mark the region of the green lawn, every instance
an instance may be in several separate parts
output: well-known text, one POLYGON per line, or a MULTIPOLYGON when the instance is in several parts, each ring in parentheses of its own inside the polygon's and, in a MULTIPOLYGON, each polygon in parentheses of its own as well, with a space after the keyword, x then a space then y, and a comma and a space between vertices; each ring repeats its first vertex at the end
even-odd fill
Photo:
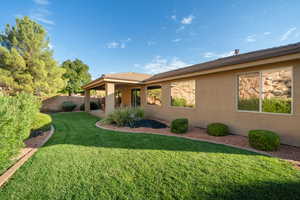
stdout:
POLYGON ((29 200, 38 199, 76 199, 80 200, 87 199, 127 199, 131 200, 154 199, 264 199, 300 199, 300 171, 296 170, 288 163, 275 158, 271 158, 253 153, 225 146, 172 137, 146 134, 136 134, 124 133, 102 130, 94 126, 97 118, 84 113, 62 113, 53 115, 56 132, 44 147, 39 150, 13 177, 6 186, 0 189, 0 200, 13 199, 29 200))

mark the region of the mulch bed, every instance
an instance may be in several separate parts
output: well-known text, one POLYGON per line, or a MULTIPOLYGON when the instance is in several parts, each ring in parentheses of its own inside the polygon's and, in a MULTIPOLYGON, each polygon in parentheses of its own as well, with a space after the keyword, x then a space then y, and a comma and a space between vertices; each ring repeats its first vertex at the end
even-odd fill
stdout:
MULTIPOLYGON (((245 148, 249 150, 257 151, 253 148, 249 145, 247 137, 239 135, 231 135, 219 137, 209 135, 206 133, 206 129, 198 128, 192 128, 185 134, 180 134, 180 135, 172 133, 168 127, 167 128, 155 129, 147 127, 132 128, 128 127, 119 127, 112 125, 104 125, 97 121, 97 125, 106 129, 118 131, 130 132, 139 133, 146 133, 159 134, 177 136, 181 136, 187 138, 203 140, 224 144, 233 145, 237 147, 245 148)), ((281 144, 278 151, 270 151, 266 152, 262 151, 258 151, 258 152, 266 153, 272 156, 281 158, 289 161, 293 163, 296 167, 300 169, 300 147, 296 147, 288 145, 281 144)))

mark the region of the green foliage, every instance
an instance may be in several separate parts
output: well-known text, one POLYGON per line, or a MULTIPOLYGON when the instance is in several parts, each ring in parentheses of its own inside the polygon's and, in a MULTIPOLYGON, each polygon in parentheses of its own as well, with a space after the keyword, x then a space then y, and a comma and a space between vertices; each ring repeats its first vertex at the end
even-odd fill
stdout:
POLYGON ((188 104, 186 99, 182 98, 175 97, 174 99, 172 96, 171 104, 172 106, 181 107, 195 107, 195 105, 189 104, 188 104))
POLYGON ((91 81, 91 76, 89 72, 89 66, 85 64, 80 60, 78 59, 73 60, 75 61, 67 60, 62 63, 62 68, 64 68, 65 72, 63 76, 63 79, 67 81, 66 87, 63 90, 63 92, 67 92, 70 95, 76 93, 82 92, 83 91, 81 87, 81 86, 86 84, 91 81))
POLYGON ((184 118, 178 118, 180 119, 176 119, 171 122, 171 132, 176 133, 186 133, 188 130, 188 119, 184 118))
POLYGON ((252 111, 259 111, 259 99, 257 98, 252 98, 250 99, 240 99, 238 103, 238 108, 239 110, 252 111))
POLYGON ((136 121, 140 120, 144 118, 144 111, 143 109, 138 107, 136 108, 131 108, 127 107, 125 108, 121 108, 117 109, 111 113, 105 118, 102 121, 103 123, 108 124, 115 124, 118 126, 128 126, 132 127, 135 121, 136 121))
POLYGON ((39 149, 38 153, 31 159, 27 161, 0 191, 0 200, 42 200, 46 199, 103 200, 119 200, 123 199, 136 200, 185 200, 189 199, 198 200, 299 200, 300 194, 300 171, 293 167, 292 164, 278 158, 266 156, 240 149, 227 146, 181 138, 162 135, 148 134, 136 134, 100 129, 94 125, 100 119, 85 112, 77 112, 75 113, 57 113, 52 115, 56 131, 44 147, 39 149))
POLYGON ((30 93, 40 96, 44 96, 54 94, 63 88, 65 84, 64 80, 62 78, 62 74, 64 73, 64 69, 58 67, 57 63, 53 58, 53 54, 49 47, 49 42, 46 31, 42 26, 31 20, 27 17, 20 19, 16 19, 16 25, 13 27, 7 24, 5 31, 0 34, 0 85, 4 85, 11 94, 16 94, 20 91, 24 91, 30 93))
POLYGON ((277 133, 271 131, 265 130, 252 130, 248 132, 249 144, 254 148, 259 150, 272 151, 276 150, 279 148, 280 144, 280 138, 277 133))
MULTIPOLYGON (((270 99, 263 99, 262 104, 262 110, 263 112, 280 113, 285 113, 290 114, 291 112, 292 105, 290 99, 282 99, 276 98, 272 98, 270 99)), ((259 111, 259 99, 257 98, 253 98, 251 99, 247 99, 239 100, 238 107, 239 110, 254 111, 259 111)))
MULTIPOLYGON (((90 109, 93 110, 97 110, 101 108, 100 104, 96 102, 92 102, 91 100, 90 105, 90 109)), ((85 110, 85 104, 81 104, 80 106, 80 110, 83 111, 85 110)))
POLYGON ((63 111, 68 112, 73 111, 76 107, 77 105, 71 101, 65 101, 64 103, 63 101, 62 107, 63 111))
POLYGON ((263 111, 264 112, 281 113, 285 113, 290 114, 291 112, 291 100, 289 99, 284 99, 272 98, 270 99, 265 99, 264 98, 262 107, 263 111))
POLYGON ((227 125, 220 123, 212 123, 207 126, 207 132, 209 135, 216 136, 224 136, 229 135, 229 129, 227 125))
POLYGON ((32 130, 34 131, 38 131, 43 130, 41 131, 48 130, 49 130, 50 126, 52 122, 52 119, 50 115, 42 113, 38 113, 37 112, 36 117, 32 125, 32 130))
POLYGON ((39 111, 40 103, 37 98, 29 94, 21 93, 14 96, 0 95, 0 174, 8 166, 11 161, 10 159, 18 153, 20 149, 23 145, 23 140, 25 140, 29 135, 35 119, 34 117, 39 111))

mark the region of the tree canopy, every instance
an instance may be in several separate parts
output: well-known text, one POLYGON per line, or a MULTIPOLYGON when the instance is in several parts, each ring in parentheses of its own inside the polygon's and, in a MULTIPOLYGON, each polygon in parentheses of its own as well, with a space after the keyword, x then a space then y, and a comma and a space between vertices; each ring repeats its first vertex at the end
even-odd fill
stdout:
POLYGON ((0 34, 0 85, 9 89, 10 93, 16 93, 19 91, 23 91, 40 96, 44 96, 54 94, 65 87, 65 82, 62 78, 64 71, 57 63, 54 59, 52 50, 49 47, 49 41, 46 30, 41 25, 36 23, 26 16, 26 17, 19 19, 17 17, 15 26, 6 25, 5 31, 0 34))
POLYGON ((89 66, 85 64, 80 60, 78 59, 73 60, 75 61, 67 60, 62 63, 62 68, 66 69, 65 70, 63 77, 67 82, 65 89, 64 88, 63 92, 67 92, 69 95, 73 95, 71 94, 82 92, 82 90, 81 86, 91 81, 91 76, 89 72, 89 66))

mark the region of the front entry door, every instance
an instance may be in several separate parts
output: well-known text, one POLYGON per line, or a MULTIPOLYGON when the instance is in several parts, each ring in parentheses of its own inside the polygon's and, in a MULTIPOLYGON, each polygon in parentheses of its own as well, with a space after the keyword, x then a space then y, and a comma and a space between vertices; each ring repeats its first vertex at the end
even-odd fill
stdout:
POLYGON ((131 106, 134 107, 139 107, 141 103, 140 90, 139 88, 134 88, 136 89, 132 89, 131 92, 131 106))

